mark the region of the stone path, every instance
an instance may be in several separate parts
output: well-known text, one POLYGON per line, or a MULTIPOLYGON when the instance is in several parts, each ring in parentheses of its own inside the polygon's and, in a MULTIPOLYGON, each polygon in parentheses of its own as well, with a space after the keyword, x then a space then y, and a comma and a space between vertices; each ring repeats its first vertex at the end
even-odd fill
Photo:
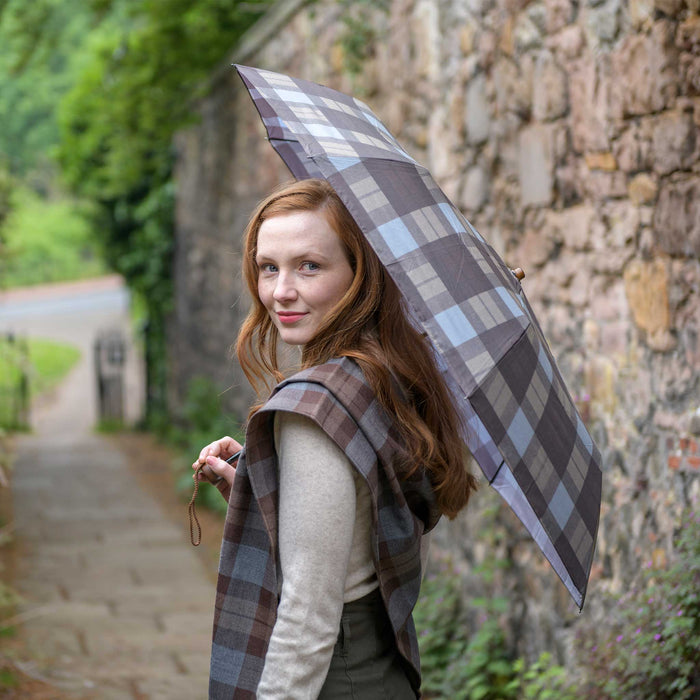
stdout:
MULTIPOLYGON (((213 569, 189 543, 183 505, 181 522, 177 523, 137 476, 139 471, 167 473, 166 454, 158 464, 158 452, 127 449, 127 442, 94 434, 89 408, 94 405, 89 344, 96 327, 84 312, 80 314, 80 330, 72 336, 83 349, 83 358, 52 399, 34 410, 32 434, 18 437, 13 482, 14 507, 18 550, 18 567, 15 585, 25 600, 18 610, 28 658, 20 668, 64 691, 61 697, 142 700, 196 700, 207 696, 208 661, 214 593, 213 569)), ((64 334, 71 321, 65 319, 61 327, 64 334)), ((164 479, 163 488, 172 489, 171 480, 164 479)), ((97 314, 102 324, 105 313, 97 314)))

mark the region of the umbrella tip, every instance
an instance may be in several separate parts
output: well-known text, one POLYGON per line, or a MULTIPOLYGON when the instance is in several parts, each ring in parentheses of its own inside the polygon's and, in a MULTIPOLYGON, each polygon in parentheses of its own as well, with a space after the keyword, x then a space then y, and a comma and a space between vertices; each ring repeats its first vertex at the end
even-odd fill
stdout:
POLYGON ((525 275, 525 273, 523 269, 519 267, 516 268, 511 270, 511 271, 515 277, 519 280, 520 280, 524 279, 525 275))

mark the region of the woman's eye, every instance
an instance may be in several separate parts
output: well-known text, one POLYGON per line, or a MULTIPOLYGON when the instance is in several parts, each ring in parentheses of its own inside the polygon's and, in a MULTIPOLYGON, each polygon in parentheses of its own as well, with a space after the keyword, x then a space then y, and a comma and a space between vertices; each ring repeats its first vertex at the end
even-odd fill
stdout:
POLYGON ((320 266, 316 263, 308 261, 302 264, 302 270, 306 271, 311 272, 318 270, 320 266))
POLYGON ((259 266, 259 270, 264 273, 273 273, 277 271, 277 269, 275 265, 268 263, 264 263, 260 265, 259 266))

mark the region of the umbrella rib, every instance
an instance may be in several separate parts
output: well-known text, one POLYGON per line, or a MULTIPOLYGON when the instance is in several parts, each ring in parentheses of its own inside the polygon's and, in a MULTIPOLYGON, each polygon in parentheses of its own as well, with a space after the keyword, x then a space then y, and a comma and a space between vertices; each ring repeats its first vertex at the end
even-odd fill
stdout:
POLYGON ((498 467, 489 481, 490 486, 495 480, 498 476, 501 470, 506 463, 504 459, 502 459, 498 467))

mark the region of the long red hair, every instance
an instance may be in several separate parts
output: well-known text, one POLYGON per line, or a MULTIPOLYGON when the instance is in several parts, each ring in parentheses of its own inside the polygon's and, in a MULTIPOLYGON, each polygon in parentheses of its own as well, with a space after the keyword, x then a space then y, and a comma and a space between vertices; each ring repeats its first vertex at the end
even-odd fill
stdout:
POLYGON ((252 306, 241 328, 236 345, 236 354, 241 367, 262 400, 271 383, 283 380, 277 356, 278 333, 257 293, 258 273, 256 258, 258 232, 264 220, 298 211, 321 211, 342 242, 354 275, 352 283, 343 297, 327 316, 314 336, 302 349, 302 368, 312 367, 338 357, 347 356, 357 361, 380 403, 394 420, 405 447, 406 468, 401 472, 406 477, 422 465, 429 472, 440 511, 452 519, 465 506, 476 487, 476 480, 467 468, 468 452, 461 438, 462 425, 450 392, 435 364, 429 342, 408 320, 400 292, 333 188, 326 181, 313 179, 292 182, 277 189, 257 206, 246 229, 243 256, 243 274, 252 298, 252 306), (397 388, 395 378, 404 392, 397 388))

